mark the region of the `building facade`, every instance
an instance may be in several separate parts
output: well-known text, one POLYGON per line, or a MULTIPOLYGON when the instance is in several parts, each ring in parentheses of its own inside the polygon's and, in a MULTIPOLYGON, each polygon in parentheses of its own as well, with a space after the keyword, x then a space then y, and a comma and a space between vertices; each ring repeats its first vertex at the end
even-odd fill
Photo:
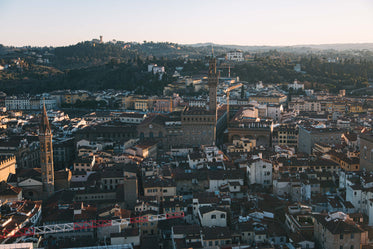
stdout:
POLYGON ((302 152, 310 154, 312 153, 312 149, 315 143, 339 144, 340 144, 343 131, 339 129, 335 128, 317 128, 311 127, 299 126, 298 147, 299 151, 302 152))
POLYGON ((365 169, 368 171, 372 171, 373 169, 373 134, 363 134, 359 136, 360 142, 360 167, 361 169, 365 169))
POLYGON ((186 145, 198 146, 202 144, 214 144, 216 140, 217 109, 217 93, 218 77, 216 69, 216 58, 212 57, 209 62, 208 82, 209 90, 209 100, 208 109, 195 107, 186 107, 183 111, 181 115, 181 121, 182 127, 184 143, 186 145))

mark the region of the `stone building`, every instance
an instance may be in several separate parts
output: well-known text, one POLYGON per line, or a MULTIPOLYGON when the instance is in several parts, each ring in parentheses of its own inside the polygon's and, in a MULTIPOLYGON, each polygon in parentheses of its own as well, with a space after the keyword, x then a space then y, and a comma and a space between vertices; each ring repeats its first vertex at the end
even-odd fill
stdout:
POLYGON ((190 107, 186 107, 181 114, 181 122, 183 134, 183 143, 186 145, 198 146, 202 144, 214 144, 216 141, 217 108, 217 86, 219 81, 216 69, 216 58, 212 57, 209 62, 208 80, 209 94, 209 101, 208 108, 190 107))
POLYGON ((140 139, 155 139, 161 141, 164 147, 179 146, 191 146, 210 145, 215 144, 217 131, 223 130, 222 128, 225 124, 224 120, 226 119, 225 112, 224 110, 217 110, 217 92, 218 76, 216 70, 216 59, 211 57, 209 64, 208 82, 209 90, 209 103, 207 107, 203 107, 189 106, 185 107, 183 111, 179 112, 173 112, 167 115, 160 115, 150 116, 141 123, 137 128, 140 139))
POLYGON ((306 126, 299 126, 298 144, 298 148, 300 152, 304 152, 310 154, 312 153, 312 149, 315 143, 339 144, 341 143, 341 137, 343 133, 343 131, 339 129, 335 128, 317 128, 306 126))
POLYGON ((0 158, 0 182, 2 181, 6 181, 10 173, 13 174, 15 174, 16 168, 16 160, 15 156, 9 156, 11 157, 6 157, 0 158))
POLYGON ((228 127, 228 142, 232 142, 234 140, 238 140, 242 138, 247 138, 251 140, 256 140, 256 146, 272 146, 272 140, 273 124, 272 120, 261 120, 256 118, 246 117, 243 112, 245 111, 242 107, 241 110, 236 113, 235 117, 229 122, 228 127))
POLYGON ((373 169, 373 134, 362 134, 359 136, 360 142, 360 169, 365 169, 368 171, 372 171, 373 169))
POLYGON ((341 212, 337 212, 326 215, 315 215, 314 232, 316 243, 320 248, 324 249, 336 249, 345 248, 356 249, 361 247, 368 239, 368 232, 359 227, 349 216, 341 212))

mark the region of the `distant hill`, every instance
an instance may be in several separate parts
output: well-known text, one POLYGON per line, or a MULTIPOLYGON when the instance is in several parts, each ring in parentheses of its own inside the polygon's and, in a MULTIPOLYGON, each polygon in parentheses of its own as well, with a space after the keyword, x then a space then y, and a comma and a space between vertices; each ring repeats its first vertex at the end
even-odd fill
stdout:
POLYGON ((373 50, 373 43, 356 43, 334 44, 311 44, 288 46, 256 46, 234 45, 226 45, 210 43, 198 43, 194 44, 186 44, 184 45, 196 48, 205 47, 218 47, 232 49, 239 49, 245 51, 264 51, 275 50, 289 52, 303 52, 306 50, 334 50, 338 51, 347 50, 373 50))

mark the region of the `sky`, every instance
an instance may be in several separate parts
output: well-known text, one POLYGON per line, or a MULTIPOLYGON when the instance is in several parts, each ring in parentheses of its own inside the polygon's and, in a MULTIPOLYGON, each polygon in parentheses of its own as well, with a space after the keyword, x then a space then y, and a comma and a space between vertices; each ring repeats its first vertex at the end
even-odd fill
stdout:
POLYGON ((282 45, 280 46, 308 44, 357 43, 373 42, 373 0, 218 0, 99 0, 0 0, 0 44, 11 46, 65 46, 103 36, 104 41, 109 41, 115 39, 119 41, 136 41, 173 42, 184 44, 211 42, 218 44, 255 45, 282 45))

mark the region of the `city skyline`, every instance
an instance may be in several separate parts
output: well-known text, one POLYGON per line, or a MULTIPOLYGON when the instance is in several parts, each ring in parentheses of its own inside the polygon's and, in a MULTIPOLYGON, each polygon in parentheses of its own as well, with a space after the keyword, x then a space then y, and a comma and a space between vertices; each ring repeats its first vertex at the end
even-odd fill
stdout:
POLYGON ((0 21, 3 25, 0 43, 7 46, 65 46, 103 36, 105 41, 115 40, 140 42, 145 41, 163 42, 167 41, 183 44, 189 44, 210 42, 219 44, 283 46, 305 44, 362 43, 373 42, 373 33, 369 32, 373 23, 373 2, 367 0, 351 1, 337 1, 333 0, 325 1, 302 2, 289 0, 279 2, 272 0, 258 2, 250 1, 234 1, 228 5, 225 1, 208 1, 198 2, 193 0, 187 2, 161 1, 156 4, 148 0, 136 2, 122 1, 65 1, 61 2, 37 1, 0 1, 0 21))

